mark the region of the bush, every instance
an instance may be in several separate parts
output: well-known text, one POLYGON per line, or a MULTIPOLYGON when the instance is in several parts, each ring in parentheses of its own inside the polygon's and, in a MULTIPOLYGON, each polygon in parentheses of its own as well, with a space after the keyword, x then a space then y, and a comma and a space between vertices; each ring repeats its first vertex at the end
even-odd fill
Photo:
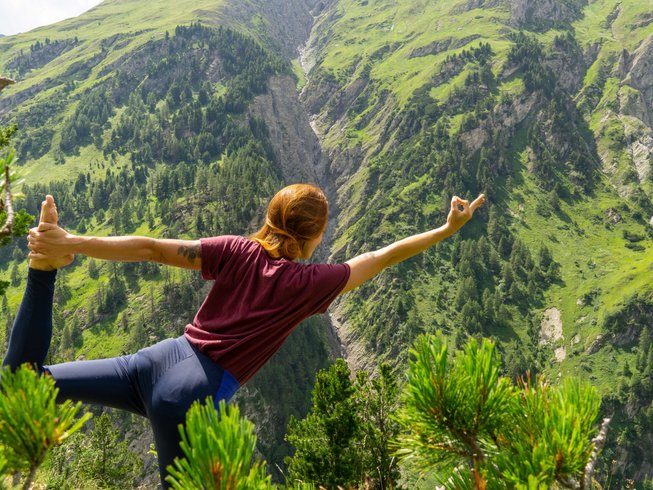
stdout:
POLYGON ((58 391, 51 376, 42 376, 27 365, 23 365, 13 373, 8 367, 1 370, 0 405, 0 443, 6 473, 27 472, 24 488, 29 488, 36 471, 52 448, 61 444, 72 434, 81 428, 92 415, 88 413, 76 418, 82 404, 66 401, 60 404, 55 403, 58 391))
POLYGON ((166 479, 174 489, 182 490, 203 489, 240 490, 271 489, 272 485, 270 477, 266 476, 264 463, 258 462, 251 464, 256 444, 253 424, 240 416, 239 407, 220 401, 217 411, 211 397, 207 397, 205 405, 196 400, 187 413, 185 426, 180 425, 181 446, 186 458, 176 459, 174 464, 167 467, 169 475, 166 479))
POLYGON ((550 488, 560 483, 569 488, 580 488, 584 481, 591 478, 588 462, 595 460, 593 435, 600 402, 596 389, 571 378, 558 387, 552 387, 543 380, 515 385, 507 378, 500 376, 500 359, 494 344, 486 339, 479 343, 472 338, 462 350, 450 356, 445 337, 438 335, 419 337, 414 348, 399 418, 406 432, 400 437, 398 453, 405 459, 410 459, 424 472, 434 472, 436 480, 446 488, 550 488))

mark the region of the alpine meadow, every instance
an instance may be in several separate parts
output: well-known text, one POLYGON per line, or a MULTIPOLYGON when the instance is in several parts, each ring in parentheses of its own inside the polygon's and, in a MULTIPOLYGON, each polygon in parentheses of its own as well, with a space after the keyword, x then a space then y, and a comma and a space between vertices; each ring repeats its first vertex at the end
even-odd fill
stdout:
MULTIPOLYGON (((168 483, 176 489, 436 489, 653 488, 653 2, 646 0, 105 0, 80 16, 0 39, 0 168, 2 175, 0 222, 11 225, 0 238, 0 341, 4 353, 25 290, 28 267, 28 228, 36 226, 46 193, 55 197, 60 225, 74 235, 103 237, 123 235, 193 240, 224 235, 249 236, 262 226, 269 201, 283 186, 303 182, 319 185, 329 200, 329 224, 311 262, 339 263, 445 224, 453 196, 487 199, 459 232, 336 298, 327 311, 304 320, 275 355, 228 403, 194 403, 180 431, 185 458, 168 467, 168 483)), ((2 372, 0 391, 0 476, 0 488, 160 488, 154 439, 146 418, 119 410, 67 402, 55 406, 56 388, 51 378, 24 369, 2 372)), ((202 274, 149 261, 111 262, 80 255, 58 271, 54 290, 53 337, 45 364, 121 356, 183 333, 212 287, 202 274)))

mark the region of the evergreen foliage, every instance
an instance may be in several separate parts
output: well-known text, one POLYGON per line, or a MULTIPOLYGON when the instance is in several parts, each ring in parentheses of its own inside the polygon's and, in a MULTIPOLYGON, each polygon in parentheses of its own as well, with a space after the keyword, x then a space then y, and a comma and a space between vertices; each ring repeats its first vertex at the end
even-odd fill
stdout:
MULTIPOLYGON (((32 221, 32 217, 23 211, 14 212, 13 208, 17 199, 24 197, 22 193, 14 193, 11 188, 12 184, 20 184, 19 175, 11 168, 15 161, 13 149, 9 149, 10 141, 18 129, 16 125, 10 126, 0 126, 0 238, 0 246, 8 245, 12 237, 19 237, 25 235, 29 226, 32 221), (9 206, 13 207, 11 216, 8 214, 9 206)), ((0 295, 4 294, 7 283, 0 281, 0 295)))
POLYGON ((121 489, 134 487, 136 478, 141 474, 142 462, 138 453, 129 449, 130 438, 120 428, 113 413, 106 411, 94 418, 92 429, 85 432, 77 432, 66 445, 55 448, 49 455, 44 466, 46 482, 49 488, 56 488, 62 490, 73 490, 83 488, 121 489))
MULTIPOLYGON (((23 193, 14 193, 11 188, 11 184, 17 184, 18 176, 16 172, 10 168, 14 162, 14 149, 8 149, 11 139, 17 131, 17 125, 10 126, 0 126, 0 239, 0 247, 8 244, 12 238, 24 236, 33 220, 32 216, 22 210, 16 212, 14 209, 16 199, 23 197, 23 193)), ((0 280, 0 297, 4 294, 9 282, 0 280)))
POLYGON ((256 443, 253 424, 240 416, 240 411, 236 405, 228 405, 221 399, 216 411, 212 398, 208 397, 204 404, 195 401, 187 413, 185 425, 180 425, 181 445, 185 458, 175 460, 175 464, 168 467, 169 475, 166 479, 176 490, 210 489, 223 490, 251 490, 272 488, 271 479, 265 473, 265 467, 260 461, 251 465, 256 443))
POLYGON ((112 107, 106 94, 100 89, 91 91, 82 98, 79 103, 74 114, 64 123, 61 135, 60 147, 63 152, 69 154, 79 147, 85 146, 94 141, 97 147, 101 146, 101 139, 103 126, 112 114, 112 107))
POLYGON ((392 444, 399 432, 399 424, 393 417, 398 405, 398 384, 396 376, 389 365, 384 363, 379 366, 378 376, 374 377, 364 371, 358 372, 354 381, 351 380, 351 372, 343 359, 338 359, 330 367, 319 372, 312 392, 313 404, 307 416, 302 421, 291 417, 286 438, 295 448, 294 454, 286 459, 288 471, 287 481, 288 485, 315 485, 330 488, 356 488, 360 485, 379 490, 396 488, 399 477, 398 461, 393 453, 392 444))
POLYGON ((88 475, 86 481, 93 481, 101 487, 106 488, 126 488, 134 484, 134 478, 138 473, 141 463, 136 454, 128 449, 128 442, 125 438, 117 429, 108 413, 104 412, 94 419, 94 426, 87 439, 87 447, 83 456, 83 461, 79 468, 81 475, 88 475))
MULTIPOLYGON (((288 69, 283 62, 249 38, 223 26, 216 29, 194 24, 190 26, 178 26, 173 37, 152 46, 151 50, 166 50, 158 65, 152 67, 141 85, 128 96, 126 108, 112 132, 112 136, 104 149, 105 153, 120 152, 132 152, 133 162, 151 164, 157 161, 176 162, 201 160, 206 163, 220 156, 223 152, 235 149, 234 141, 243 141, 247 136, 233 116, 241 113, 252 98, 266 89, 268 76, 288 69), (213 60, 219 60, 227 93, 216 95, 211 84, 201 80, 200 74, 210 71, 213 60)), ((124 91, 123 87, 115 86, 113 94, 124 91)), ((257 133, 255 125, 251 129, 257 133)))
POLYGON ((400 432, 400 425, 394 417, 398 404, 399 387, 397 378, 389 364, 383 362, 378 369, 378 376, 373 378, 365 371, 359 371, 356 375, 356 390, 357 408, 360 414, 360 423, 362 435, 362 444, 366 481, 367 486, 374 489, 385 490, 396 488, 400 475, 398 461, 392 448, 392 444, 400 432))
POLYGON ((311 482, 332 488, 358 485, 362 479, 362 449, 360 444, 361 424, 354 396, 354 386, 348 366, 343 359, 338 359, 330 368, 318 373, 313 391, 313 406, 306 418, 300 421, 291 416, 288 426, 286 440, 296 448, 292 458, 287 458, 288 480, 292 482, 311 482))
POLYGON ((77 417, 81 404, 68 401, 61 403, 55 403, 58 391, 51 376, 43 376, 24 364, 13 373, 7 368, 3 368, 1 373, 0 402, 0 445, 7 469, 10 473, 25 472, 24 488, 30 488, 37 468, 42 464, 48 452, 53 448, 65 442, 67 438, 80 429, 91 416, 89 412, 77 417))
POLYGON ((404 391, 399 419, 406 431, 399 439, 399 454, 415 463, 423 471, 435 472, 438 482, 446 488, 549 488, 558 485, 568 488, 581 488, 594 445, 592 438, 596 432, 595 424, 599 409, 599 396, 593 387, 572 378, 553 388, 541 379, 514 384, 500 374, 500 358, 493 342, 470 340, 461 351, 450 354, 446 339, 439 334, 434 336, 420 336, 411 352, 407 386, 404 391))

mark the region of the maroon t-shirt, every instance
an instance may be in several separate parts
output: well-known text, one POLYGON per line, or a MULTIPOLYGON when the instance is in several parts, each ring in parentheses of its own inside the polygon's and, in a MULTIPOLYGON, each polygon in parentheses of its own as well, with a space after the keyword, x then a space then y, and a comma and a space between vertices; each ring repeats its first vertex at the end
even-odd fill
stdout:
POLYGON ((250 379, 280 347, 297 325, 306 318, 317 313, 325 313, 330 304, 344 288, 349 278, 350 268, 348 264, 306 264, 284 259, 272 259, 259 243, 236 234, 200 239, 201 247, 202 275, 204 279, 216 281, 200 308, 192 324, 186 326, 184 334, 190 342, 235 377, 242 385, 250 379))

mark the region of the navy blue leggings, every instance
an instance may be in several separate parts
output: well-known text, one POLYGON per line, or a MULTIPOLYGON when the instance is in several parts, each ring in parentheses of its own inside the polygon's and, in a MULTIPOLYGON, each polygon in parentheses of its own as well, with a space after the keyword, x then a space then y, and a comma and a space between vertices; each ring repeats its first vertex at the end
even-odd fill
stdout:
POLYGON ((8 348, 3 364, 14 369, 23 363, 31 363, 42 372, 50 372, 59 390, 58 401, 68 399, 126 410, 148 418, 153 430, 162 484, 167 489, 169 485, 165 482, 166 468, 178 456, 183 456, 179 444, 180 439, 178 425, 185 421, 185 414, 193 401, 212 395, 216 403, 222 399, 229 400, 240 386, 232 375, 194 347, 183 336, 173 339, 167 339, 134 354, 105 359, 69 362, 47 366, 43 365, 49 348, 52 334, 52 305, 56 272, 42 271, 29 268, 27 287, 11 331, 8 348))

